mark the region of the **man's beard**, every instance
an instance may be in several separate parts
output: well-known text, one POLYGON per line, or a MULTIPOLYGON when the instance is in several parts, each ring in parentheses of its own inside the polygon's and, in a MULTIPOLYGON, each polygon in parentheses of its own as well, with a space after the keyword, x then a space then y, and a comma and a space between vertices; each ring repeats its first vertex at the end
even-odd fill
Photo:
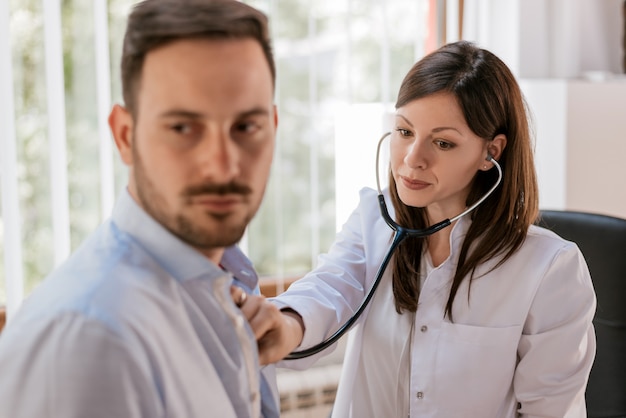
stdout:
MULTIPOLYGON (((241 221, 235 222, 229 218, 237 215, 231 214, 216 214, 205 212, 204 216, 213 220, 213 228, 209 224, 205 227, 200 226, 200 222, 181 213, 174 213, 168 212, 166 200, 147 174, 136 146, 133 144, 133 165, 135 181, 138 197, 142 206, 153 218, 181 240, 198 249, 224 248, 236 244, 241 238, 256 209, 252 208, 241 221)), ((184 204, 188 204, 194 196, 212 194, 240 194, 246 202, 252 191, 249 187, 235 182, 224 184, 210 184, 206 183, 188 187, 178 196, 184 204)))

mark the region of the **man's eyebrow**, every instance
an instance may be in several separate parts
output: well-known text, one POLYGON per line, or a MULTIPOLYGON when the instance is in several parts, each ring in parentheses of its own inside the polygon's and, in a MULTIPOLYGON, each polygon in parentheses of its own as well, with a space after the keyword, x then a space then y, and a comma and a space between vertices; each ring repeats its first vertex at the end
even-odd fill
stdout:
POLYGON ((269 109, 261 107, 256 107, 246 111, 242 112, 237 116, 240 118, 244 118, 254 116, 266 116, 270 114, 269 109))
MULTIPOLYGON (((202 113, 198 112, 191 111, 183 109, 172 109, 161 113, 159 116, 163 118, 172 117, 180 117, 190 119, 203 119, 206 115, 202 113)), ((254 108, 241 112, 237 116, 237 118, 244 118, 254 116, 263 116, 271 114, 267 108, 259 107, 254 108)))
POLYGON ((190 111, 182 109, 172 109, 161 113, 159 116, 164 118, 171 117, 181 117, 191 119, 199 119, 205 117, 202 113, 190 111))

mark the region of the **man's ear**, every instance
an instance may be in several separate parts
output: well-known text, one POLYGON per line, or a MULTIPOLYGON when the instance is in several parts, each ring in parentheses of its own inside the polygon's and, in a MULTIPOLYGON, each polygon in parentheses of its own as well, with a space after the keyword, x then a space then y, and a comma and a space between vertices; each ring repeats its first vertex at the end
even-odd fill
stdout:
POLYGON ((128 110, 120 105, 116 104, 112 109, 108 119, 108 121, 112 134, 122 160, 127 166, 133 166, 133 161, 132 145, 133 137, 133 120, 132 116, 128 110))

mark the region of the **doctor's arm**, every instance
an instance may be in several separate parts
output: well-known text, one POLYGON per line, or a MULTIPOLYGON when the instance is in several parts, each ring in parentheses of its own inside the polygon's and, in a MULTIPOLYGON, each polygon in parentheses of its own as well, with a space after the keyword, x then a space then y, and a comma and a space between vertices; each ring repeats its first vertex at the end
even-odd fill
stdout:
POLYGON ((596 342, 592 321, 596 306, 595 294, 587 266, 581 253, 575 245, 569 244, 556 255, 538 288, 529 313, 518 348, 519 361, 514 378, 514 390, 521 407, 519 411, 522 417, 564 417, 586 418, 585 391, 588 378, 595 355, 596 342))
MULTIPOLYGON (((376 191, 363 188, 359 205, 352 213, 344 225, 327 253, 320 256, 318 265, 314 270, 292 284, 286 292, 271 300, 280 316, 274 316, 269 307, 264 308, 265 313, 258 316, 270 325, 259 326, 251 322, 252 327, 257 335, 267 335, 265 340, 259 340, 259 349, 262 361, 275 361, 278 357, 282 358, 295 349, 307 349, 321 342, 331 335, 353 315, 365 296, 365 289, 369 287, 368 278, 368 264, 373 264, 378 268, 379 262, 377 257, 371 257, 366 244, 368 233, 375 236, 375 242, 382 244, 377 247, 386 248, 385 236, 381 237, 372 226, 377 222, 381 222, 386 229, 378 211, 376 191), (276 347, 274 354, 264 356, 276 347)), ((287 363, 290 368, 305 369, 314 363, 318 358, 331 352, 337 344, 313 356, 298 360, 291 360, 287 363)))

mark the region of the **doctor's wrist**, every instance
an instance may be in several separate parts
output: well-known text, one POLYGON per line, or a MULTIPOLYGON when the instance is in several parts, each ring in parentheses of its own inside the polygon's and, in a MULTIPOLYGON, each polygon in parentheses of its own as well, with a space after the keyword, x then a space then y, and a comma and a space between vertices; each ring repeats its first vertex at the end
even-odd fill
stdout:
POLYGON ((289 328, 289 334, 293 337, 296 344, 294 348, 300 345, 302 341, 303 336, 305 329, 304 322, 301 315, 296 311, 291 308, 288 307, 280 309, 289 328))

